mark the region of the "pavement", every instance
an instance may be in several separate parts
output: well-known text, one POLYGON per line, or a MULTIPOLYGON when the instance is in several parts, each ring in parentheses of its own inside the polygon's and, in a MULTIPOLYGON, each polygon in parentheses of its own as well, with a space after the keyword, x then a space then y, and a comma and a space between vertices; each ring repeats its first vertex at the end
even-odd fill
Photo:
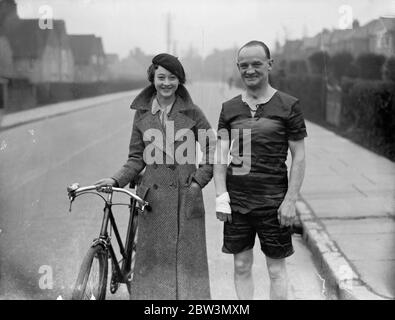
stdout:
POLYGON ((21 125, 49 118, 66 114, 72 112, 94 107, 116 100, 122 99, 131 95, 139 91, 140 90, 131 90, 133 91, 120 92, 81 99, 70 101, 61 102, 31 109, 6 114, 0 108, 0 131, 12 128, 21 125))
MULTIPOLYGON (((297 203, 297 210, 303 231, 303 238, 312 252, 317 263, 321 269, 329 287, 335 288, 339 299, 356 299, 361 300, 395 299, 395 163, 363 148, 319 126, 307 121, 308 138, 306 138, 306 172, 300 199, 297 203)), ((112 100, 121 99, 134 93, 130 91, 60 103, 11 114, 4 114, 0 120, 0 132, 20 125, 93 107, 112 100)), ((0 141, 2 149, 4 141, 0 141)))
POLYGON ((308 137, 306 141, 306 174, 297 208, 303 228, 303 236, 318 262, 325 271, 327 280, 337 289, 339 299, 377 300, 395 299, 395 163, 368 150, 315 124, 307 122, 308 137))

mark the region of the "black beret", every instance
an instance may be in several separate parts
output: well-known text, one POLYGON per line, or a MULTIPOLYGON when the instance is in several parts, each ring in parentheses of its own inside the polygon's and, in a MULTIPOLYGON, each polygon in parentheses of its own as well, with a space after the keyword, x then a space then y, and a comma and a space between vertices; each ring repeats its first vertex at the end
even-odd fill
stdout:
POLYGON ((185 74, 184 69, 178 58, 172 55, 166 53, 162 53, 157 55, 152 59, 152 63, 156 65, 160 65, 161 66, 173 74, 178 78, 181 83, 185 83, 185 74))

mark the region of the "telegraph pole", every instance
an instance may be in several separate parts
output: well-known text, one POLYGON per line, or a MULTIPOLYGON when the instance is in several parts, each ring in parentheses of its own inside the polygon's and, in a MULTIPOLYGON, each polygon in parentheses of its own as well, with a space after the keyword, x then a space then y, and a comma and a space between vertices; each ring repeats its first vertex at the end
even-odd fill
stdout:
POLYGON ((171 31, 171 15, 169 11, 167 14, 166 28, 167 34, 166 40, 167 38, 167 53, 170 53, 171 51, 172 42, 171 31))

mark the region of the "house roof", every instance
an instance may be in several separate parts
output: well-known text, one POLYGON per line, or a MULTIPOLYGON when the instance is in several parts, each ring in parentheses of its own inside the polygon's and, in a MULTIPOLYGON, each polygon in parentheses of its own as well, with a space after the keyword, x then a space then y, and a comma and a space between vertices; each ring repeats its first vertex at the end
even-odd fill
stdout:
POLYGON ((380 17, 379 20, 383 27, 388 31, 395 31, 395 18, 393 17, 380 17))
POLYGON ((65 23, 61 20, 53 20, 53 29, 42 29, 40 28, 38 19, 16 19, 4 26, 3 32, 10 42, 14 58, 30 58, 35 59, 40 57, 48 43, 48 39, 51 33, 55 32, 59 38, 66 33, 65 23))
POLYGON ((351 36, 352 38, 353 30, 351 29, 336 29, 332 31, 332 34, 331 43, 337 43, 342 41, 349 40, 351 36))
POLYGON ((381 18, 373 20, 362 26, 349 30, 337 30, 342 32, 343 39, 346 40, 353 38, 354 39, 366 39, 370 36, 374 36, 380 31, 395 31, 395 18, 385 17, 381 17, 381 18))
POLYGON ((69 37, 71 46, 76 64, 89 64, 92 55, 101 56, 105 56, 101 38, 91 34, 88 35, 70 35, 69 37))

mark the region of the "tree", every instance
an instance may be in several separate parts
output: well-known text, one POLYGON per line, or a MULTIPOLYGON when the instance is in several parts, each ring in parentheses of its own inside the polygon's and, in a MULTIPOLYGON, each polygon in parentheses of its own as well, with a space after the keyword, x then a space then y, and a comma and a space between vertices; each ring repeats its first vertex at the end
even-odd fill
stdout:
POLYGON ((308 70, 307 65, 305 60, 290 60, 288 66, 289 73, 293 74, 297 74, 301 75, 302 74, 306 74, 308 70))
POLYGON ((314 74, 318 74, 322 75, 327 72, 327 70, 329 67, 330 61, 330 57, 327 52, 323 51, 317 51, 308 57, 308 60, 311 68, 311 72, 314 74))
POLYGON ((331 70, 335 79, 338 81, 340 81, 342 77, 348 74, 353 60, 353 57, 351 53, 347 52, 341 52, 336 54, 331 57, 331 70))
POLYGON ((372 53, 366 53, 358 56, 355 63, 359 70, 359 77, 365 79, 380 80, 382 77, 382 68, 385 61, 385 56, 372 53))

